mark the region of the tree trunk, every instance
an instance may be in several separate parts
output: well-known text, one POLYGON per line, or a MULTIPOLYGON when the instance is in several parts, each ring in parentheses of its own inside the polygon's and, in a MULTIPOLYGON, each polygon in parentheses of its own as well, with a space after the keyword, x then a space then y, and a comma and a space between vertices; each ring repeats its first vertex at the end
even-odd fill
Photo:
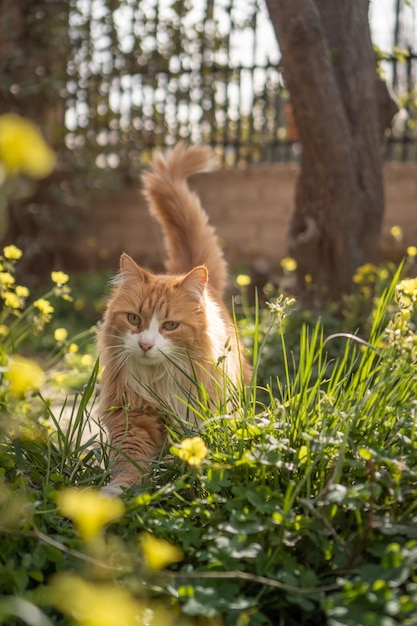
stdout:
POLYGON ((382 164, 382 141, 379 98, 382 93, 376 71, 376 60, 371 42, 368 20, 368 0, 266 0, 281 49, 285 81, 289 89, 302 148, 301 170, 297 186, 295 211, 291 221, 289 247, 290 254, 296 259, 298 288, 303 291, 306 275, 311 276, 315 289, 315 303, 320 306, 325 300, 338 298, 352 289, 352 277, 357 267, 367 262, 377 263, 384 206, 382 164))

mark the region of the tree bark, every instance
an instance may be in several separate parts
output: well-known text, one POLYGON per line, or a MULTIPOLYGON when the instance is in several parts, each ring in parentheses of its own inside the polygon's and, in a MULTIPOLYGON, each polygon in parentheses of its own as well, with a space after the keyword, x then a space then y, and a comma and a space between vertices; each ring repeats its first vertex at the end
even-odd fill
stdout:
POLYGON ((352 277, 357 267, 367 262, 377 263, 384 206, 382 142, 378 79, 368 23, 368 0, 266 0, 280 46, 285 80, 289 90, 302 147, 301 170, 297 186, 295 210, 291 221, 289 241, 289 253, 297 260, 297 286, 303 291, 306 275, 311 276, 315 290, 315 303, 320 306, 326 300, 339 298, 352 288, 352 277))

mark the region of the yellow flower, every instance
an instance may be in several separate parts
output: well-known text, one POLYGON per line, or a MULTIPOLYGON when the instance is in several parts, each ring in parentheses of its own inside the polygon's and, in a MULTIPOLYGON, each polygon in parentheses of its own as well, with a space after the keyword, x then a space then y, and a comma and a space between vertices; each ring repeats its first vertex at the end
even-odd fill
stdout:
POLYGON ((84 367, 89 367, 93 364, 94 360, 92 356, 90 354, 86 354, 82 356, 81 361, 81 365, 86 366, 84 367))
POLYGON ((141 533, 140 542, 145 560, 149 569, 153 571, 158 571, 173 563, 181 561, 184 557, 182 550, 174 546, 164 539, 159 539, 149 533, 141 533))
POLYGON ((5 325, 0 325, 0 336, 6 336, 8 334, 9 330, 7 326, 5 325))
POLYGON ((62 386, 64 382, 65 382, 67 378, 66 374, 65 374, 61 372, 55 372, 52 376, 53 381, 59 386, 62 386))
POLYGON ((360 284, 363 282, 374 282, 376 279, 376 274, 378 269, 373 263, 367 263, 357 268, 355 275, 353 276, 353 280, 356 284, 360 284))
POLYGON ((409 246, 407 249, 407 255, 411 257, 416 257, 417 255, 417 247, 415 246, 409 246))
POLYGON ((68 282, 69 278, 69 276, 65 273, 61 271, 52 271, 51 274, 51 278, 53 282, 59 285, 62 285, 68 282))
POLYGON ((43 298, 40 298, 33 303, 34 305, 43 315, 47 316, 53 313, 54 309, 50 302, 43 298))
POLYGON ((71 343, 68 348, 68 353, 73 354, 77 352, 78 352, 79 349, 77 344, 75 343, 71 343))
POLYGON ((66 329, 64 328, 57 328, 54 333, 54 339, 58 342, 60 343, 65 341, 68 335, 68 333, 66 329))
POLYGON ((243 274, 239 274, 236 278, 236 284, 240 287, 246 287, 250 285, 251 283, 251 278, 249 275, 243 274))
POLYGON ((290 257, 285 257, 281 260, 280 264, 283 269, 288 272, 292 272, 296 270, 297 266, 297 264, 296 260, 290 257))
POLYGON ((5 306, 11 309, 18 309, 22 306, 22 302, 20 298, 13 292, 8 292, 4 294, 4 300, 5 306))
POLYGON ((362 274, 367 275, 376 273, 378 269, 376 265, 371 263, 366 263, 361 266, 358 269, 362 274))
POLYGON ((5 114, 0 116, 0 162, 2 162, 6 172, 10 173, 21 172, 35 178, 43 178, 51 173, 55 165, 55 157, 53 152, 46 143, 36 125, 30 121, 14 114, 5 114))
POLYGON ((3 253, 5 258, 11 260, 16 260, 20 259, 23 253, 22 252, 17 246, 13 245, 9 245, 5 247, 4 246, 3 253))
POLYGON ((391 234, 393 237, 397 242, 401 242, 403 237, 402 228, 397 225, 393 225, 390 230, 391 234))
POLYGON ((403 293, 412 298, 417 298, 417 278, 410 278, 408 279, 404 279, 398 283, 396 287, 398 291, 403 293))
POLYGON ((179 448, 174 446, 171 448, 171 452, 177 455, 182 460, 193 466, 199 466, 201 462, 208 454, 208 450, 204 442, 200 437, 197 436, 192 438, 187 438, 182 441, 179 448))
POLYGON ((5 377, 9 382, 11 392, 16 396, 21 396, 26 394, 27 392, 37 390, 43 385, 45 378, 44 372, 42 370, 36 362, 17 355, 9 357, 7 372, 6 370, 5 377))
MULTIPOLYGON (((108 583, 95 584, 84 580, 70 573, 60 573, 53 578, 49 588, 52 603, 61 611, 72 619, 72 623, 78 626, 128 626, 146 623, 138 619, 146 611, 146 606, 137 601, 127 590, 108 583)), ((154 624, 153 620, 149 624, 154 624)))
POLYGON ((15 283, 15 278, 8 272, 0 272, 0 283, 6 287, 11 285, 15 283))
POLYGON ((17 284, 15 291, 16 291, 16 295, 20 297, 21 298, 25 298, 29 296, 29 290, 26 286, 18 285, 17 284))
POLYGON ((383 280, 385 280, 389 278, 389 271, 385 268, 381 268, 379 271, 379 278, 383 280))
POLYGON ((305 279, 305 283, 307 284, 311 284, 312 282, 312 278, 311 274, 306 274, 304 278, 305 279))
POLYGON ((74 523, 82 537, 88 540, 96 536, 102 529, 106 525, 121 518, 125 509, 123 503, 120 499, 115 499, 111 500, 103 496, 97 491, 92 489, 88 489, 81 491, 74 488, 69 488, 60 492, 57 497, 58 508, 62 515, 69 517, 74 523))

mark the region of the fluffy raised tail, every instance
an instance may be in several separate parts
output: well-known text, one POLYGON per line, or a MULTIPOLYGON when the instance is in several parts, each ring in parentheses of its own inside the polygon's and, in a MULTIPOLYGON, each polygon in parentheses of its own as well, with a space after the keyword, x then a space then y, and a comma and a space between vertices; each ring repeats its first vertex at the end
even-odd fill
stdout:
POLYGON ((221 296, 225 286, 227 275, 227 267, 214 228, 208 224, 208 217, 195 193, 190 190, 186 180, 190 175, 208 170, 212 154, 209 148, 201 146, 186 146, 180 142, 174 149, 164 154, 156 153, 151 164, 151 170, 142 175, 145 196, 148 200, 150 213, 159 221, 163 230, 168 257, 165 265, 168 273, 185 273, 199 265, 205 265, 208 271, 210 287, 221 296))

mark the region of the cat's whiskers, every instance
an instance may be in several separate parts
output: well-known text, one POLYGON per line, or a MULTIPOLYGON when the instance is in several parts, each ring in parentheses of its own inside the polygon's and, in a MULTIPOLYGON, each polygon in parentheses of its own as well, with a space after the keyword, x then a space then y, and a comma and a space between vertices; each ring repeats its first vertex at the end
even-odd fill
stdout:
POLYGON ((111 354, 111 360, 113 367, 113 375, 116 377, 121 371, 131 358, 131 353, 127 350, 123 344, 120 345, 120 350, 115 351, 115 346, 105 346, 103 350, 109 350, 111 354))
POLYGON ((115 376, 118 376, 128 362, 130 357, 130 355, 126 354, 116 362, 116 365, 114 373, 115 376))
POLYGON ((184 347, 176 346, 170 350, 169 354, 166 354, 160 350, 160 352, 164 358, 161 361, 164 367, 169 374, 174 376, 176 373, 182 377, 185 372, 187 375, 191 373, 191 360, 188 352, 184 347))
POLYGON ((110 351, 112 351, 116 349, 125 349, 125 343, 122 336, 119 334, 114 334, 106 333, 105 338, 109 340, 107 344, 103 342, 103 347, 102 345, 103 350, 110 351), (115 338, 117 341, 116 343, 114 340, 115 338))

